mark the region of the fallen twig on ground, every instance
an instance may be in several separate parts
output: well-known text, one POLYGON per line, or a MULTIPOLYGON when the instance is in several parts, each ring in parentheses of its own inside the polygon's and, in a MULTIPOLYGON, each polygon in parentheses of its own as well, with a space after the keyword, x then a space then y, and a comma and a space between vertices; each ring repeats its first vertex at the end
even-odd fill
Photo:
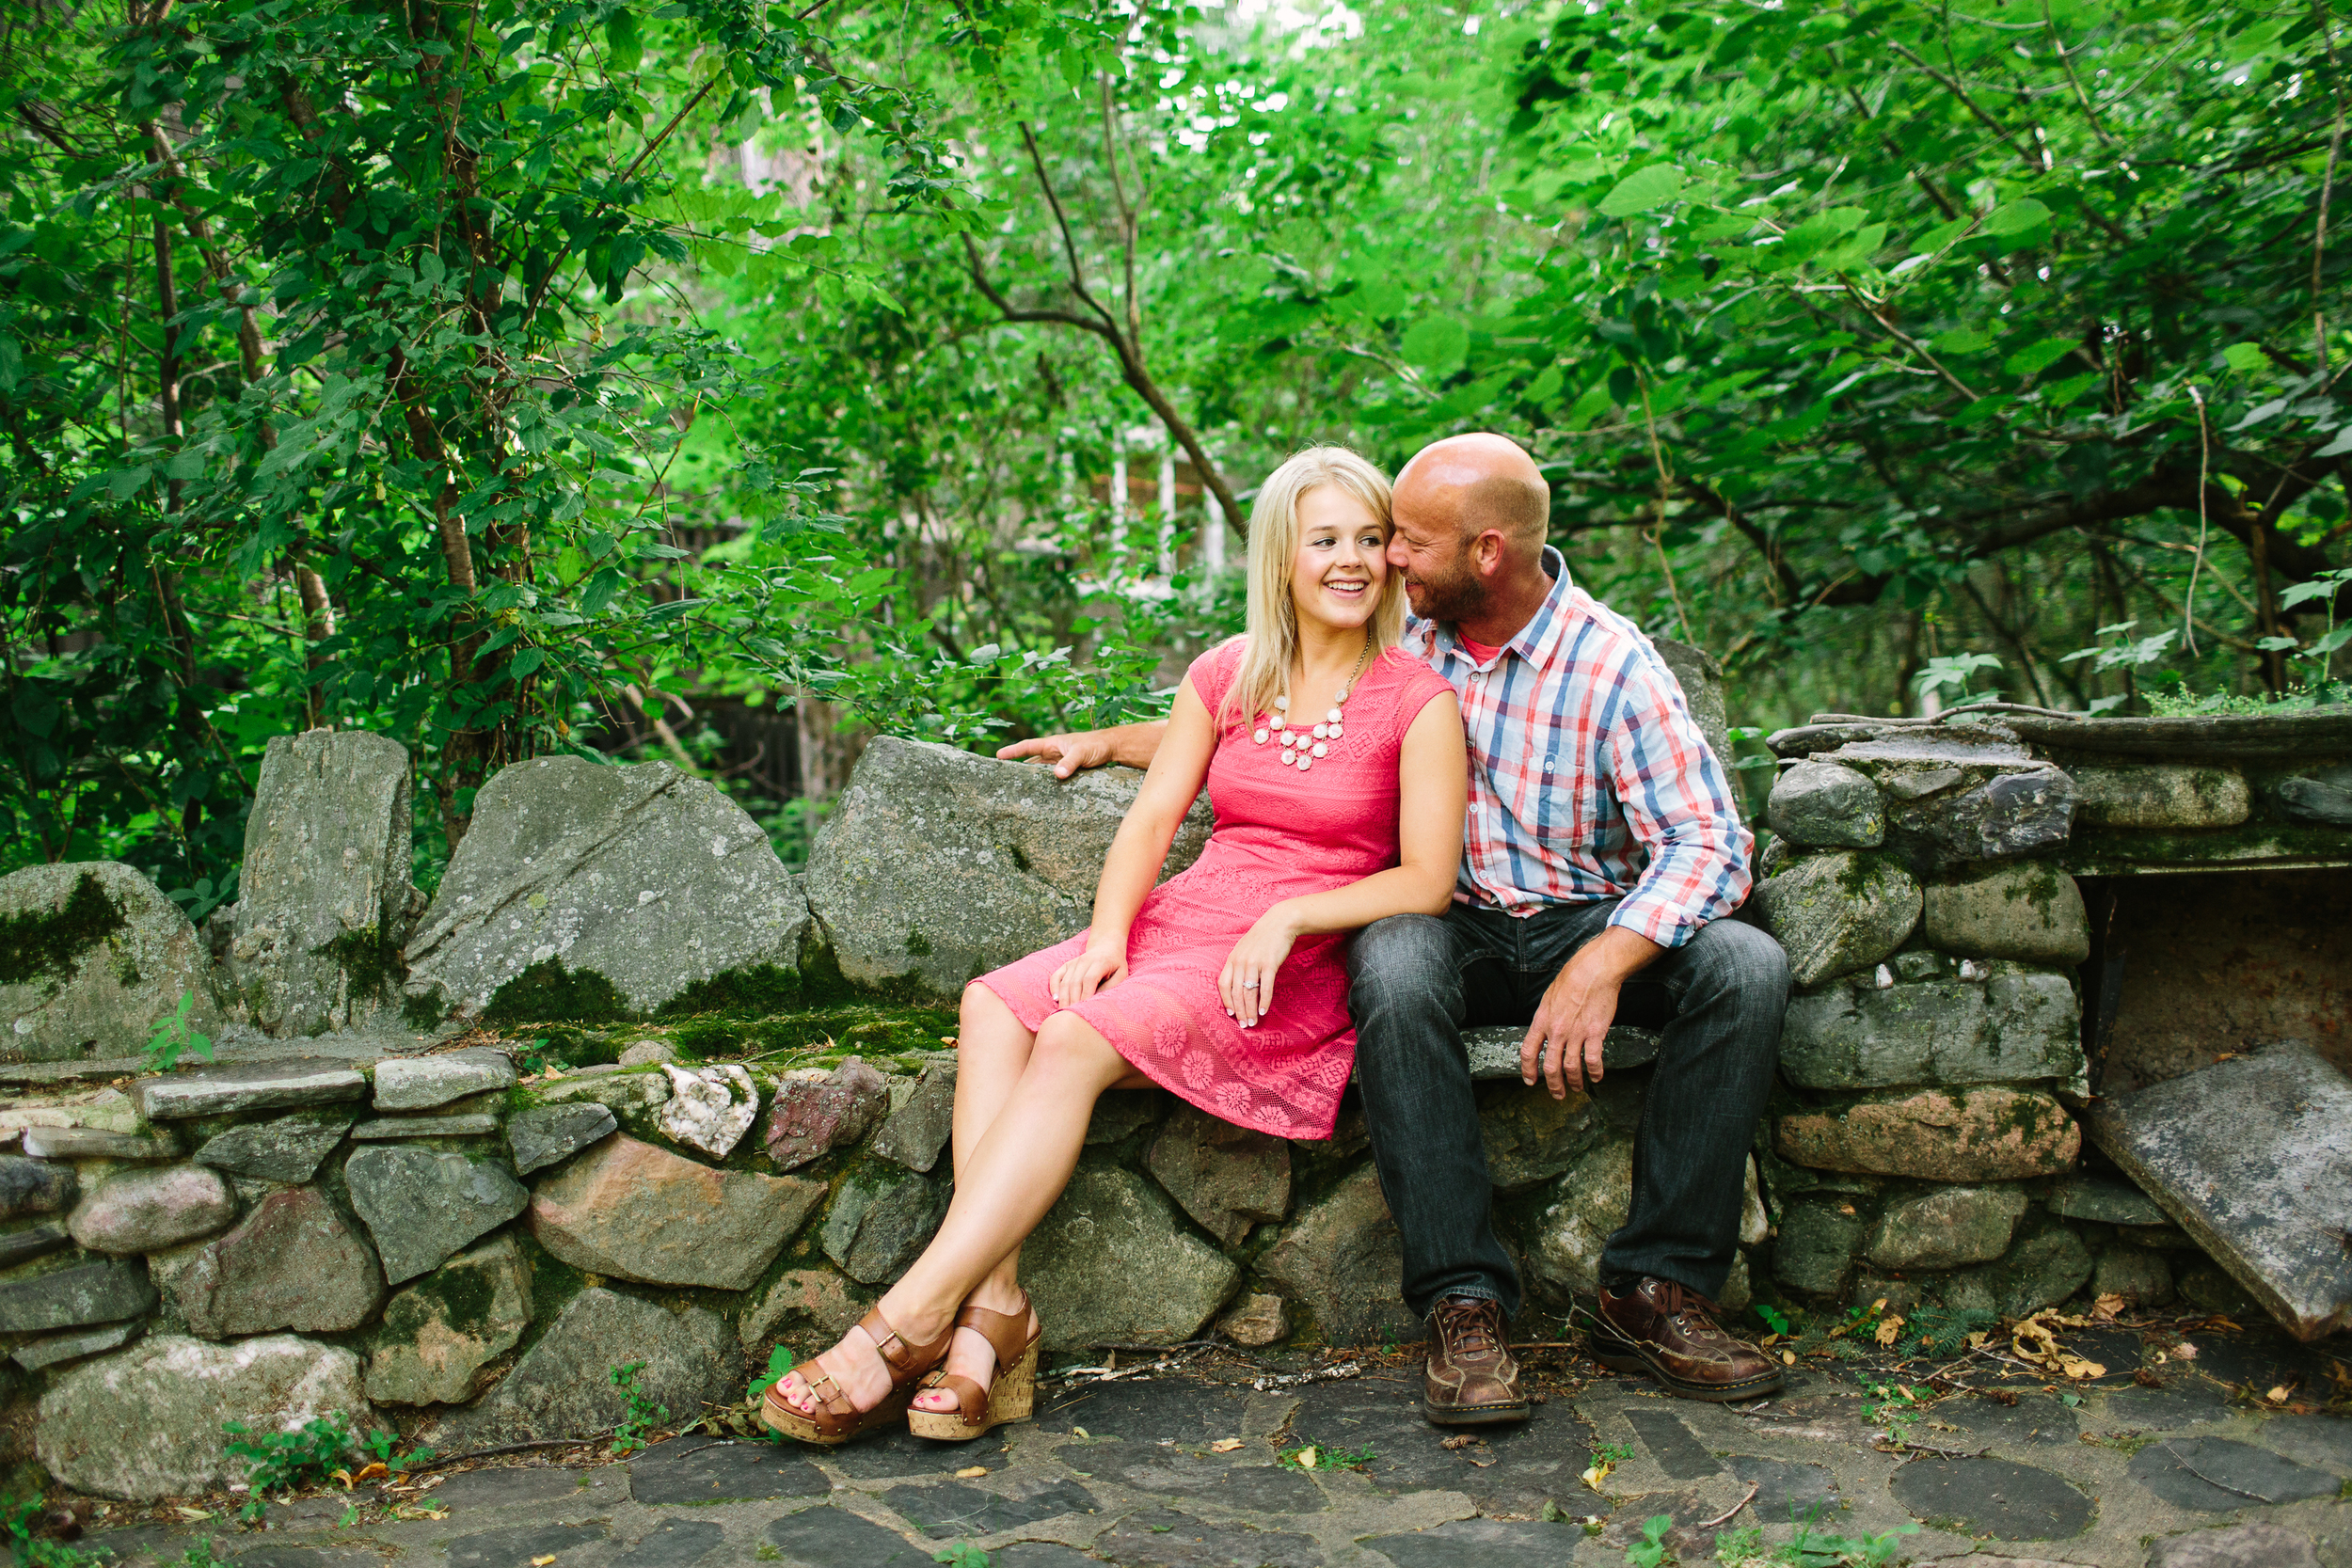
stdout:
POLYGON ((591 1446, 605 1440, 599 1437, 532 1440, 506 1444, 443 1457, 437 1457, 404 1465, 402 1478, 473 1460, 543 1449, 591 1446))
POLYGON ((2159 1445, 2186 1471, 2200 1480, 2221 1490, 2268 1505, 2276 1505, 2279 1500, 2219 1481, 2200 1471, 2174 1449, 2169 1440, 2159 1445))
POLYGON ((1911 1452, 1923 1453, 1950 1458, 1969 1458, 1979 1457, 1989 1451, 1989 1448, 1968 1450, 1946 1448, 1882 1433, 1887 1444, 1880 1448, 1879 1451, 1891 1453, 1911 1452))
POLYGON ((1294 1374, 1275 1374, 1257 1378, 1251 1385, 1253 1391, 1261 1392, 1300 1386, 1321 1382, 1349 1379, 1361 1375, 1362 1368, 1358 1361, 1351 1360, 1334 1366, 1315 1369, 1294 1374))
POLYGON ((1761 1482, 1752 1482, 1746 1494, 1727 1511, 1702 1523, 1698 1528, 1713 1528, 1725 1523, 1746 1507, 1757 1496, 1761 1482))

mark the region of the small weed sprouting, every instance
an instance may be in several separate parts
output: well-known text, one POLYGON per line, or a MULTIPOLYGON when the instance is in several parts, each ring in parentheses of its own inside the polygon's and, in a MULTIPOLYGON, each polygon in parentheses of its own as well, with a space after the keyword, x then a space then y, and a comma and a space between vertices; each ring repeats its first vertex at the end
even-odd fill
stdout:
POLYGON ((213 1043, 210 1037, 195 1029, 190 1019, 194 997, 193 990, 185 990, 174 1013, 155 1022, 152 1036, 145 1047, 146 1064, 151 1071, 170 1072, 183 1053, 192 1051, 207 1063, 214 1060, 213 1043))
POLYGON ((1903 1536, 1919 1528, 1910 1523, 1879 1536, 1860 1537, 1816 1533, 1809 1523, 1797 1523, 1793 1541, 1777 1547, 1766 1547, 1756 1526, 1723 1532, 1715 1540, 1716 1560, 1724 1568, 1883 1568, 1894 1560, 1903 1536))
POLYGON ((933 1561, 945 1564, 949 1568, 991 1568, 993 1559, 989 1553, 968 1543, 958 1542, 934 1554, 933 1561))
POLYGON ((1660 1514, 1645 1520, 1641 1539, 1627 1547, 1625 1560, 1629 1568, 1666 1568, 1680 1561, 1665 1540, 1673 1526, 1671 1515, 1660 1514))
MULTIPOLYGON (((343 1425, 343 1412, 334 1412, 312 1419, 294 1432, 256 1432, 240 1422, 224 1423, 228 1455, 247 1465, 249 1494, 237 1514, 241 1522, 252 1523, 264 1517, 269 1493, 284 1494, 336 1479, 349 1488, 356 1479, 352 1471, 367 1462, 381 1464, 392 1477, 434 1456, 430 1448, 397 1456, 398 1436, 376 1429, 362 1438, 343 1425)), ((357 1510, 348 1510, 338 1528, 346 1528, 357 1520, 357 1510)))
POLYGON ((396 1433, 376 1429, 369 1433, 362 1447, 373 1462, 384 1465, 388 1477, 398 1478, 407 1470, 435 1457, 437 1451, 429 1448, 417 1449, 404 1456, 393 1453, 399 1440, 396 1433))
POLYGON ((169 1568, 230 1568, 230 1560, 217 1555, 214 1537, 197 1537, 169 1568))
POLYGON ((1752 1305, 1752 1309, 1758 1319, 1763 1322, 1772 1333, 1787 1338, 1791 1332, 1792 1321, 1790 1316, 1770 1305, 1758 1302, 1752 1305))
POLYGON ((1889 1442, 1899 1447, 1907 1440, 1910 1425, 1933 1400, 1929 1393, 1902 1385, 1874 1385, 1863 1402, 1862 1410, 1866 1420, 1881 1428, 1889 1442))
POLYGON ((620 1391, 629 1409, 629 1415, 615 1426, 611 1452, 616 1457, 624 1457, 646 1448, 646 1435, 670 1418, 667 1407, 655 1403, 637 1387, 637 1380, 644 1366, 644 1361, 612 1368, 609 1373, 610 1384, 620 1391))
POLYGON ((1278 1464, 1302 1470, 1362 1469, 1376 1458, 1376 1451, 1369 1446, 1359 1449, 1346 1449, 1326 1445, 1309 1444, 1279 1452, 1278 1464))

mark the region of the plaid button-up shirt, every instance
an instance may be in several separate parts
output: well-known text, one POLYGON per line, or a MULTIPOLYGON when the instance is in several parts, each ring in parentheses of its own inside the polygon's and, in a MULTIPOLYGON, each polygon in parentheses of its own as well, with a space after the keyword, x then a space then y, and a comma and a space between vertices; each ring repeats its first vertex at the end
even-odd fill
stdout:
POLYGON ((1414 618, 1404 643, 1454 687, 1460 698, 1470 756, 1468 830, 1455 898, 1525 916, 1545 906, 1624 899, 1610 920, 1664 946, 1679 946, 1707 923, 1734 911, 1749 891, 1752 834, 1740 820, 1724 768, 1704 741, 1673 673, 1639 628, 1572 583, 1562 554, 1547 546, 1542 559, 1554 585, 1537 614, 1486 665, 1475 664, 1450 626, 1414 618))

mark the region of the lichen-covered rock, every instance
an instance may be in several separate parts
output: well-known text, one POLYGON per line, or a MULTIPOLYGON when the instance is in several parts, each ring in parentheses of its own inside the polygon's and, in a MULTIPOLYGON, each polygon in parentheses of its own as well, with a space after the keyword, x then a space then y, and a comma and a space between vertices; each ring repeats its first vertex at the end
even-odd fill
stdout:
POLYGON ((435 1108, 472 1095, 505 1089, 517 1081, 513 1060, 503 1052, 485 1048, 474 1048, 422 1056, 388 1058, 374 1064, 373 1104, 378 1111, 412 1111, 435 1108))
MULTIPOLYGON (((1108 844, 1139 787, 1141 775, 1124 768, 1093 769, 1059 782, 1042 766, 992 761, 950 747, 884 736, 868 743, 813 848, 805 881, 810 909, 828 934, 843 975, 865 986, 900 984, 939 996, 956 996, 968 980, 1085 928, 1108 844)), ((1211 825, 1204 797, 1180 829, 1163 873, 1173 874, 1197 858, 1211 825)))
POLYGON ((2070 1084, 2085 1070, 2077 999, 2067 975, 1994 964, 1976 980, 1949 976, 1882 987, 1867 974, 1791 998, 1784 1022, 1780 1065, 1789 1081, 1804 1087, 1827 1089, 2052 1079, 2070 1084))
POLYGON ((2352 765, 2341 765, 2308 775, 2278 779, 2265 792, 2270 804, 2290 821, 2307 825, 2340 828, 2352 827, 2352 765))
POLYGON ((2036 765, 2000 773, 1972 790, 1943 795, 1898 808, 1890 814, 1890 838, 1945 866, 2049 852, 2065 845, 2071 834, 2077 798, 2071 775, 2053 766, 2036 765))
POLYGON ((2127 829, 2170 829, 2232 827, 2247 820, 2252 800, 2243 774, 2233 767, 2137 763, 2120 767, 2076 766, 2069 768, 2078 792, 2077 818, 2087 825, 2127 829))
POLYGON ((1259 1274, 1295 1305, 1311 1314, 1326 1344, 1347 1345, 1417 1338, 1422 1324, 1401 1298, 1401 1240, 1379 1189, 1376 1173, 1368 1164, 1348 1177, 1317 1201, 1301 1209, 1274 1248, 1259 1259, 1259 1274))
POLYGON ((143 1052, 157 1022, 174 1014, 183 997, 191 997, 190 1023, 206 1034, 216 1034, 220 1021, 200 941, 183 911, 137 871, 115 862, 35 864, 0 878, 0 1060, 19 1062, 132 1057, 143 1052))
POLYGON ((1290 1147, 1284 1140, 1238 1127, 1210 1116, 1188 1103, 1181 1103, 1158 1131, 1147 1155, 1147 1168, 1193 1220, 1228 1246, 1237 1245, 1255 1224, 1280 1220, 1288 1211, 1291 1190, 1290 1147))
POLYGON ((808 916, 802 897, 756 822, 715 786, 657 761, 616 768, 564 755, 515 764, 493 776, 477 796, 473 821, 406 950, 408 993, 469 1020, 488 1011, 502 989, 532 971, 567 975, 576 1011, 649 1011, 674 1000, 694 984, 738 970, 795 969, 808 916))
POLYGON ((2089 920, 2074 879, 2043 862, 1999 865, 1966 879, 1929 884, 1924 893, 1922 933, 1929 945, 1951 955, 2074 967, 2089 958, 2089 920))
POLYGON ((761 1365, 767 1361, 767 1350, 787 1326, 804 1327, 809 1338, 829 1345, 859 1322, 873 1303, 876 1292, 863 1289, 829 1268, 791 1269, 781 1275, 742 1315, 738 1325, 739 1338, 747 1355, 761 1365))
POLYGON ((829 1073, 790 1076, 776 1086, 763 1140, 777 1169, 789 1170, 812 1162, 834 1148, 854 1144, 873 1130, 888 1110, 889 1089, 886 1079, 859 1057, 850 1055, 829 1073))
POLYGON ((1541 1085, 1531 1086, 1515 1082, 1482 1085, 1479 1093, 1479 1128, 1490 1181, 1499 1192, 1514 1193, 1529 1189, 1565 1172, 1597 1137, 1601 1122, 1590 1095, 1576 1091, 1557 1100, 1541 1085))
POLYGON ((314 730, 269 740, 247 819, 231 950, 230 973, 255 1024, 276 1037, 302 1037, 359 1028, 397 996, 399 950, 411 894, 411 788, 408 752, 389 737, 363 731, 314 730))
POLYGON ((2063 1217, 2125 1227, 2151 1227, 2170 1226, 2170 1217, 2153 1199, 2126 1180, 2079 1172, 2055 1184, 2044 1203, 2050 1212, 2063 1217))
POLYGON ((723 1160, 757 1118, 759 1094, 747 1070, 739 1064, 725 1063, 688 1069, 667 1063, 660 1068, 672 1085, 672 1095, 657 1113, 656 1124, 664 1136, 723 1160))
POLYGON ((1910 936, 1920 916, 1923 897, 1918 884, 1900 864, 1889 859, 1843 851, 1810 856, 1760 884, 1754 896, 1761 925, 1782 946, 1789 960, 1792 981, 1807 989, 1842 974, 1872 968, 1892 954, 1910 936))
POLYGON ((617 1130, 617 1119, 609 1106, 590 1101, 529 1107, 511 1116, 505 1125, 505 1134, 516 1175, 522 1176, 560 1163, 617 1130))
POLYGON ((92 1252, 119 1255, 153 1252, 211 1234, 229 1225, 236 1215, 236 1201, 220 1176, 197 1164, 124 1171, 108 1179, 80 1200, 67 1225, 78 1244, 92 1252))
POLYGON ((2042 1308, 2066 1303, 2092 1277, 2093 1260, 2083 1242, 2073 1230, 2059 1224, 2027 1221, 2002 1259, 1949 1275, 1941 1292, 1946 1306, 1958 1310, 1989 1311, 2007 1317, 2024 1317, 2042 1308))
POLYGON ((2081 1145, 2081 1129, 2052 1096, 2034 1091, 1990 1085, 1971 1088, 1881 1091, 1841 1104, 1788 1113, 1780 1117, 1775 1131, 1778 1152, 1791 1163, 1811 1167, 1957 1182, 2007 1180, 2063 1173, 2073 1167, 2081 1145))
POLYGON ((340 1333, 358 1328, 373 1317, 385 1296, 384 1277, 373 1251, 326 1195, 310 1186, 271 1194, 227 1235, 155 1266, 190 1332, 214 1340, 287 1328, 305 1333, 340 1333))
POLYGON ((2174 1290, 2169 1263, 2162 1254, 2125 1244, 2111 1244, 2098 1255, 2090 1290, 2094 1297, 2114 1295, 2130 1307, 2161 1306, 2173 1299, 2174 1290))
POLYGON ((439 1265, 471 1242, 522 1212, 530 1196, 501 1167, 453 1152, 434 1151, 403 1145, 374 1145, 353 1153, 343 1168, 352 1202, 374 1241, 388 1283, 397 1285, 439 1265))
POLYGON ((869 1147, 874 1154, 918 1172, 930 1172, 951 1142, 954 1101, 959 1063, 954 1056, 942 1056, 927 1064, 902 1103, 893 1110, 869 1147))
POLYGON ((609 1138, 541 1181, 530 1200, 530 1227, 534 1237, 558 1259, 593 1274, 652 1284, 744 1290, 755 1281, 825 1194, 824 1183, 793 1177, 771 1178, 749 1172, 718 1170, 624 1135, 609 1138))
POLYGON ((355 1121, 357 1109, 344 1106, 288 1113, 271 1119, 234 1126, 206 1141, 193 1156, 199 1164, 236 1175, 286 1183, 307 1182, 355 1121))
POLYGON ((950 1196, 946 1183, 876 1164, 857 1171, 841 1186, 824 1224, 820 1239, 826 1254, 851 1278, 867 1285, 894 1284, 920 1253, 944 1217, 950 1196))
POLYGON ((476 1405, 445 1418, 437 1446, 471 1446, 510 1439, 603 1433, 638 1413, 610 1377, 613 1368, 636 1365, 634 1385, 641 1398, 668 1412, 664 1424, 691 1421, 705 1404, 733 1403, 743 1387, 741 1351, 718 1314, 704 1307, 663 1306, 595 1286, 576 1295, 499 1386, 476 1405))
POLYGON ((70 1164, 15 1155, 0 1155, 0 1219, 65 1212, 77 1200, 79 1189, 74 1168, 70 1164))
POLYGON ((0 1333, 35 1333, 125 1320, 141 1316, 155 1307, 157 1296, 144 1261, 137 1259, 80 1260, 70 1257, 54 1260, 50 1267, 0 1283, 0 1333))
POLYGON ((255 1110, 338 1104, 365 1098, 369 1085, 364 1076, 342 1062, 298 1060, 284 1062, 211 1068, 138 1080, 132 1089, 141 1114, 155 1121, 236 1114, 255 1110))
POLYGON ((212 1490, 246 1481, 246 1466, 226 1450, 221 1429, 232 1421, 264 1433, 294 1430, 331 1413, 351 1428, 364 1430, 372 1417, 356 1355, 348 1350, 285 1335, 273 1335, 219 1346, 182 1336, 153 1336, 122 1352, 85 1363, 65 1373, 40 1401, 34 1438, 40 1462, 57 1479, 78 1491, 144 1503, 212 1490))
POLYGON ((1851 1276, 1853 1259, 1862 1243, 1865 1223, 1853 1202, 1833 1196, 1818 1196, 1792 1203, 1783 1214, 1773 1256, 1773 1275, 1783 1286, 1811 1294, 1828 1296, 1841 1294, 1851 1276))
POLYGON ((2013 1231, 2028 1207, 2025 1194, 2015 1187, 1952 1185, 1890 1203, 1882 1212, 1866 1249, 1872 1263, 1892 1270, 1946 1269, 1997 1259, 2009 1248, 2013 1231))
POLYGON ((659 1070, 601 1070, 591 1069, 534 1087, 534 1095, 543 1104, 598 1103, 615 1112, 660 1107, 667 1102, 672 1092, 668 1079, 659 1070))
POLYGON ((1020 1271, 1040 1313, 1048 1348, 1075 1350, 1103 1343, 1173 1344, 1192 1338, 1232 1296, 1242 1280, 1239 1268, 1211 1246, 1186 1232, 1172 1204, 1148 1180, 1116 1166, 1083 1162, 1066 1190, 1024 1247, 1020 1271))
POLYGON ((1886 816, 1877 786, 1863 773, 1836 763, 1805 759, 1783 770, 1775 780, 1769 800, 1768 816, 1772 832, 1799 845, 1820 847, 1875 847, 1884 840, 1886 816))
POLYGON ((532 1319, 530 1269, 512 1235, 503 1235, 459 1256, 394 1295, 387 1305, 366 1365, 366 1392, 378 1404, 461 1403, 474 1397, 487 1379, 493 1361, 516 1344, 532 1319))
POLYGON ((1549 1202, 1540 1214, 1526 1260, 1534 1283, 1560 1301, 1575 1295, 1590 1296, 1597 1290, 1599 1262, 1608 1237, 1623 1225, 1629 1212, 1633 1138, 1629 1132, 1610 1128, 1586 1148, 1552 1186, 1549 1202))
POLYGON ((146 1325, 135 1321, 91 1328, 78 1329, 20 1343, 9 1354, 9 1359, 25 1371, 34 1371, 121 1348, 144 1333, 146 1325))
POLYGON ((1708 747, 1726 769, 1732 766, 1733 754, 1729 740, 1723 669, 1713 655, 1695 645, 1663 638, 1654 638, 1651 644, 1676 678, 1692 720, 1708 747))
POLYGON ((365 1120, 353 1127, 348 1134, 354 1142, 376 1142, 413 1139, 479 1137, 492 1136, 501 1131, 498 1116, 487 1112, 436 1116, 406 1116, 365 1120))

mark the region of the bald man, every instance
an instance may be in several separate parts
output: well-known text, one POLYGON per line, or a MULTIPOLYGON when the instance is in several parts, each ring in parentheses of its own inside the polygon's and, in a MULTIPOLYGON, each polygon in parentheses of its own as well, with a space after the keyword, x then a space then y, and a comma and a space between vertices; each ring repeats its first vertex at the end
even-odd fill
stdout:
MULTIPOLYGON (((1470 1425, 1523 1419, 1530 1412, 1507 1341, 1521 1285, 1490 1221, 1491 1192, 1462 1028, 1524 1022, 1520 1075, 1559 1098, 1602 1080, 1602 1041, 1629 990, 1666 1021, 1636 1136, 1629 1216, 1604 1246, 1592 1338, 1595 1354, 1619 1370, 1644 1370, 1684 1398, 1749 1401, 1780 1386, 1779 1366, 1721 1327, 1714 1304, 1733 1263, 1749 1147, 1772 1081, 1789 978, 1784 954, 1762 931, 1726 918, 1747 895, 1752 836, 1740 821, 1724 769, 1701 737, 1676 678, 1640 629, 1572 583, 1563 556, 1547 543, 1549 490, 1528 453, 1502 436, 1475 434, 1443 439, 1416 455, 1395 481, 1390 565, 1403 574, 1412 610, 1405 643, 1458 691, 1472 761, 1464 861, 1448 914, 1391 916, 1359 932, 1348 949, 1358 1067, 1375 1164, 1403 1241, 1403 1298, 1431 1325, 1422 1410, 1435 1424, 1470 1425)), ((1110 761, 1148 767, 1163 726, 1150 724, 1022 742, 998 754, 1050 759, 1059 776, 1110 761)))

